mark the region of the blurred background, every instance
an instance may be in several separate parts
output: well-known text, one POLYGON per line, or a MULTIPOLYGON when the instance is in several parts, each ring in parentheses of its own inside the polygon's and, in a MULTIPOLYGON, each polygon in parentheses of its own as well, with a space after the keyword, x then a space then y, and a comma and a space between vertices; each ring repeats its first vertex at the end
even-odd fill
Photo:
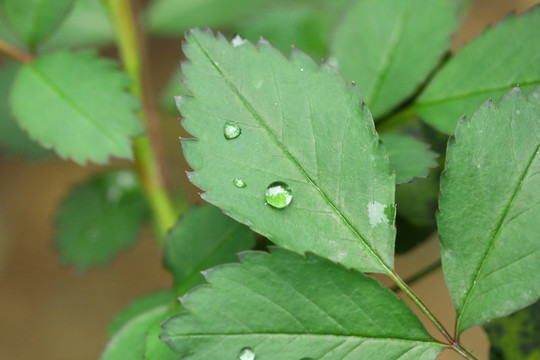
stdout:
MULTIPOLYGON (((31 359, 64 360, 89 360, 98 358, 106 342, 106 329, 113 316, 135 297, 171 285, 172 277, 163 269, 160 251, 153 240, 151 228, 144 229, 137 245, 117 256, 109 266, 82 272, 62 264, 51 242, 55 229, 55 210, 74 185, 103 170, 102 166, 92 165, 84 167, 50 156, 31 161, 0 150, 0 359, 21 360, 31 359)), ((540 2, 536 0, 477 0, 453 39, 452 51, 457 50, 486 27, 499 21, 512 11, 521 12, 540 2)), ((181 37, 151 37, 147 45, 149 71, 157 103, 159 94, 166 86, 181 58, 181 37)), ((168 115, 164 112, 161 118, 161 131, 172 179, 185 192, 188 203, 201 202, 196 188, 187 181, 185 172, 188 168, 183 159, 178 139, 183 134, 178 123, 178 115, 168 115)), ((437 269, 412 287, 441 320, 451 329, 454 319, 451 301, 444 284, 441 271, 437 269)), ((434 237, 404 255, 398 255, 396 266, 398 272, 404 278, 437 260, 439 244, 434 237)), ((488 359, 488 342, 481 328, 473 328, 465 334, 464 343, 482 359, 488 359)), ((116 56, 114 48, 105 47, 102 53, 112 57, 116 56)), ((452 352, 444 352, 440 359, 459 359, 452 352)), ((112 165, 128 166, 124 162, 114 161, 112 165)))

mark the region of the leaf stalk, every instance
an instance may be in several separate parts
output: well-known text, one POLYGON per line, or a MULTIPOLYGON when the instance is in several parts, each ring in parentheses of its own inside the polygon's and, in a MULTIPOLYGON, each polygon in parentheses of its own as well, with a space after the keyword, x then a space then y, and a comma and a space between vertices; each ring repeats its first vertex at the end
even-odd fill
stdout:
POLYGON ((177 213, 173 205, 167 189, 167 179, 164 162, 159 156, 163 154, 157 150, 160 143, 156 127, 156 119, 145 98, 147 86, 143 83, 142 68, 142 56, 137 27, 131 0, 102 0, 108 10, 116 32, 117 42, 120 52, 120 56, 125 70, 132 80, 130 90, 140 101, 143 109, 138 114, 145 127, 147 136, 135 137, 133 146, 135 158, 135 166, 145 190, 146 195, 152 209, 157 226, 158 242, 162 246, 163 237, 176 221, 177 213))
POLYGON ((20 62, 25 63, 29 63, 35 58, 30 54, 22 51, 10 44, 4 41, 0 40, 0 52, 1 52, 20 62))

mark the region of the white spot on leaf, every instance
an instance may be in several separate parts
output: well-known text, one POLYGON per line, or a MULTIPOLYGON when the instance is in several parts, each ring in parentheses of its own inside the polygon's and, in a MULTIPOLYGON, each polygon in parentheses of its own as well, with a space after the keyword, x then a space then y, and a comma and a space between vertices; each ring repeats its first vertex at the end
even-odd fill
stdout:
POLYGON ((387 216, 384 212, 386 206, 378 202, 369 202, 367 206, 368 213, 370 225, 374 227, 382 223, 388 223, 388 219, 387 216))
POLYGON ((243 45, 248 40, 244 39, 238 35, 237 35, 232 39, 231 43, 233 47, 237 47, 243 45))

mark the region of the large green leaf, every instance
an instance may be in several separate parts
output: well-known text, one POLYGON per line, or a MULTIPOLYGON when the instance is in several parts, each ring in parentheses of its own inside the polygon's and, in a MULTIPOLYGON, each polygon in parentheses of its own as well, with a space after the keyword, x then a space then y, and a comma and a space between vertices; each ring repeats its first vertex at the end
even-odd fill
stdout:
POLYGON ((191 181, 205 191, 203 199, 226 210, 229 215, 246 224, 278 244, 297 251, 309 250, 363 271, 389 273, 393 267, 394 229, 394 176, 390 170, 386 151, 376 134, 372 118, 357 89, 348 85, 331 66, 318 67, 307 55, 295 50, 289 61, 263 40, 257 47, 236 38, 232 45, 224 38, 196 30, 188 34, 184 52, 191 61, 182 67, 193 96, 177 99, 184 118, 183 127, 198 139, 183 140, 184 155, 195 171, 189 175, 191 181), (265 191, 275 182, 283 182, 292 189, 292 202, 284 208, 278 209, 265 202, 265 191), (241 135, 228 141, 224 135, 224 129, 241 127, 241 135), (233 184, 239 178, 247 186, 239 188, 233 184))
POLYGON ((53 147, 62 158, 70 158, 79 163, 84 163, 89 160, 99 163, 105 163, 110 155, 122 158, 132 158, 130 135, 136 135, 142 133, 142 126, 133 113, 139 107, 136 99, 125 90, 129 83, 129 78, 118 70, 113 62, 98 58, 94 52, 77 53, 59 52, 39 58, 21 68, 12 86, 11 101, 13 112, 19 123, 32 137, 46 147, 53 147))
POLYGON ((508 317, 497 319, 485 325, 484 327, 488 334, 491 343, 490 356, 490 360, 535 360, 540 359, 540 302, 538 302, 508 317))
POLYGON ((415 91, 437 64, 450 45, 451 35, 458 23, 456 0, 425 1, 421 0, 361 0, 354 3, 336 29, 331 45, 331 52, 338 62, 338 67, 347 79, 356 81, 373 114, 376 118, 402 102, 415 91))
POLYGON ((490 319, 507 315, 538 300, 540 293, 540 243, 538 236, 540 232, 540 155, 540 87, 531 93, 526 100, 519 88, 515 88, 506 94, 496 107, 490 100, 481 106, 473 116, 470 122, 465 118, 459 121, 455 136, 448 144, 446 169, 441 178, 440 210, 437 219, 442 247, 442 263, 447 284, 457 310, 457 334, 472 326, 484 323, 490 319))
POLYGON ((211 286, 203 286, 189 293, 181 301, 189 311, 172 317, 165 323, 162 337, 176 351, 192 360, 203 359, 238 360, 240 352, 248 348, 255 354, 255 359, 278 360, 318 359, 333 360, 362 359, 395 360, 410 360, 434 359, 444 346, 432 339, 406 304, 388 289, 382 287, 377 281, 358 272, 349 270, 328 260, 311 255, 304 256, 275 247, 270 254, 250 251, 241 255, 242 266, 237 264, 218 267, 205 273, 211 286))
POLYGON ((204 282, 204 279, 200 272, 213 266, 235 260, 235 253, 252 248, 255 243, 254 233, 245 226, 225 215, 216 207, 209 205, 201 207, 193 207, 186 214, 175 226, 168 235, 166 241, 164 259, 166 268, 173 274, 176 292, 181 295, 193 287, 204 282))
POLYGON ((122 311, 116 315, 115 319, 110 323, 108 331, 108 336, 112 336, 131 320, 141 314, 156 307, 172 304, 178 301, 171 290, 162 290, 147 294, 135 299, 126 307, 122 311))
POLYGON ((7 22, 30 47, 34 47, 55 29, 71 7, 73 0, 1 0, 0 5, 2 6, 3 14, 7 22))
POLYGON ((151 33, 162 35, 177 36, 181 35, 187 29, 198 26, 219 27, 232 22, 261 4, 265 0, 184 0, 180 1, 176 0, 153 0, 150 4, 145 15, 148 28, 151 33))
POLYGON ((57 233, 55 237, 55 244, 60 252, 63 261, 74 264, 80 268, 105 264, 121 250, 133 244, 136 239, 147 211, 146 203, 136 177, 132 172, 124 170, 100 175, 85 183, 76 187, 62 203, 57 216, 57 233))
POLYGON ((167 305, 161 305, 148 310, 132 319, 128 322, 110 339, 101 355, 100 360, 143 360, 145 353, 147 335, 152 328, 157 326, 176 310, 175 306, 167 305))
POLYGON ((17 64, 12 62, 7 62, 0 67, 0 148, 8 153, 18 155, 24 155, 32 157, 40 157, 51 153, 42 147, 37 143, 29 138, 26 132, 21 129, 10 112, 8 101, 8 95, 13 80, 19 68, 17 64))
POLYGON ((63 47, 99 46, 108 45, 114 43, 115 38, 113 29, 108 15, 103 5, 103 0, 75 0, 72 9, 58 28, 50 37, 46 39, 40 47, 42 49, 47 49, 63 47))
POLYGON ((429 173, 429 169, 437 166, 436 158, 437 154, 429 150, 428 145, 410 136, 399 134, 385 134, 381 133, 381 137, 387 148, 390 161, 390 167, 396 171, 396 184, 409 182, 415 177, 427 177, 429 173))
POLYGON ((497 100, 507 91, 519 84, 524 92, 528 92, 540 83, 540 32, 537 27, 540 22, 540 5, 528 12, 518 17, 512 15, 504 21, 490 29, 469 44, 463 47, 445 66, 435 77, 427 87, 415 106, 417 111, 427 123, 446 133, 453 133, 459 117, 465 114, 470 117, 479 105, 489 98, 497 100))

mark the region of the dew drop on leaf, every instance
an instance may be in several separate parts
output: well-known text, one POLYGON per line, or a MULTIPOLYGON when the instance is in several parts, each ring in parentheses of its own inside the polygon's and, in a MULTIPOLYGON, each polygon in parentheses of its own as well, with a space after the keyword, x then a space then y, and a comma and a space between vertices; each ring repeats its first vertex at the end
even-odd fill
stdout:
POLYGON ((256 355, 252 349, 248 347, 244 348, 243 348, 240 352, 238 360, 255 360, 256 355))
POLYGON ((238 188, 244 188, 248 185, 242 180, 243 179, 237 178, 233 180, 233 184, 238 188))
POLYGON ((273 207, 278 208, 283 208, 287 206, 291 203, 292 199, 292 191, 288 184, 278 181, 270 184, 267 189, 265 193, 267 203, 273 207))
POLYGON ((224 128, 224 135, 225 139, 230 140, 237 138, 241 133, 241 129, 236 122, 230 121, 229 121, 225 123, 224 128))

